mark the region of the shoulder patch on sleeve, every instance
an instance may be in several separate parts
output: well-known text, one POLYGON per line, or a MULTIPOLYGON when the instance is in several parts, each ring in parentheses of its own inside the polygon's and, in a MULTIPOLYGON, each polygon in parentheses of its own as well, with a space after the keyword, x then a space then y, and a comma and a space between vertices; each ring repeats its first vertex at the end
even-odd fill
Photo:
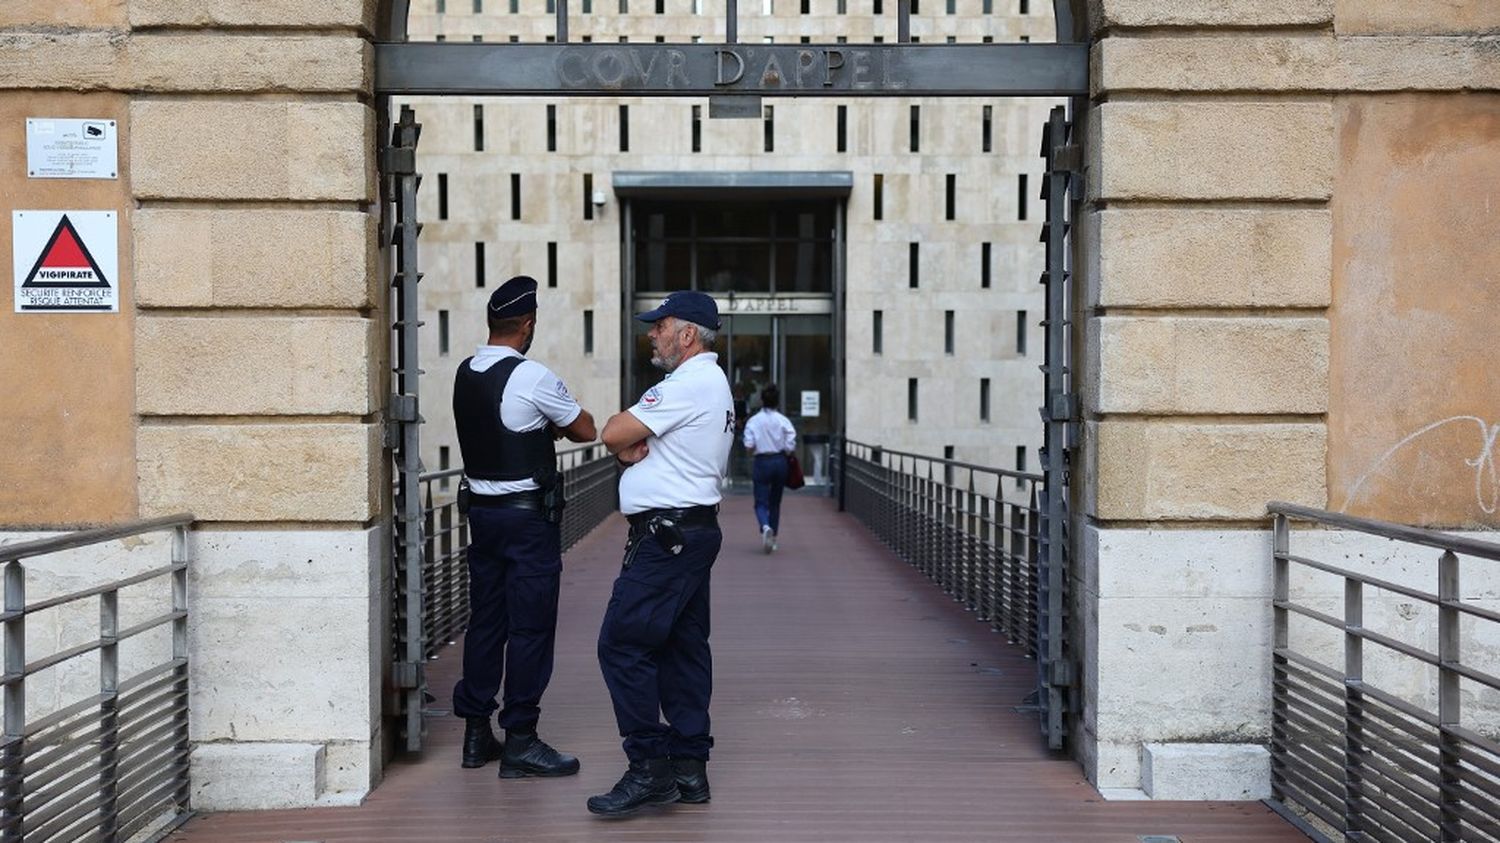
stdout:
POLYGON ((658 387, 654 386, 645 391, 640 400, 639 405, 644 409, 649 410, 660 406, 662 402, 662 396, 658 387))
POLYGON ((561 398, 571 400, 572 397, 561 378, 556 378, 555 390, 557 395, 561 398))

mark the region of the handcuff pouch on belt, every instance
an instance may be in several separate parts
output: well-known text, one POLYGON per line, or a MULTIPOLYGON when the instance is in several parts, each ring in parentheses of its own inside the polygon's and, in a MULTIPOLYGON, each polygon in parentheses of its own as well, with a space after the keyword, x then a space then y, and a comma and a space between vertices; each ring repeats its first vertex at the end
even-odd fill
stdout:
POLYGON ((456 496, 456 502, 458 513, 466 516, 470 510, 471 502, 471 489, 467 477, 461 477, 458 486, 456 496))
POLYGON ((639 528, 632 527, 627 542, 625 555, 621 566, 628 569, 634 561, 641 544, 648 535, 654 538, 662 549, 672 556, 680 555, 685 546, 685 539, 681 527, 672 519, 660 514, 649 519, 639 528))

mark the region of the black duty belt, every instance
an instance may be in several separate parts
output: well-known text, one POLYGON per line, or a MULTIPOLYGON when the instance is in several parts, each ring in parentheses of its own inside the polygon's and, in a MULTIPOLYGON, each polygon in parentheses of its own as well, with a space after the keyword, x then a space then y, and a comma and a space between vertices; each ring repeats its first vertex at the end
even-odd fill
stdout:
POLYGON ((663 518, 683 527, 716 527, 719 505, 704 505, 682 508, 650 509, 628 515, 627 519, 633 529, 641 529, 654 518, 663 518))
POLYGON ((469 506, 474 507, 524 509, 529 510, 540 511, 544 509, 544 502, 543 493, 537 489, 501 495, 486 495, 471 492, 469 506))

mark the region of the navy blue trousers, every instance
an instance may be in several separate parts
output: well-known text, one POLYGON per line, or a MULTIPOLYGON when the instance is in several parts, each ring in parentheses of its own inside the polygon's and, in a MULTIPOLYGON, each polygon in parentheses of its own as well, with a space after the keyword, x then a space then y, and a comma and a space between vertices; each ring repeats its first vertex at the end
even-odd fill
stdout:
POLYGON ((785 454, 775 453, 755 456, 753 466, 754 507, 759 526, 763 527, 769 525, 773 532, 779 533, 780 508, 789 468, 788 461, 785 454))
POLYGON ((684 529, 685 549, 673 557, 653 537, 645 536, 631 566, 623 569, 615 582, 599 636, 598 655, 627 757, 632 761, 668 757, 708 760, 712 741, 708 711, 712 688, 712 659, 709 645, 710 621, 710 573, 723 539, 718 527, 684 529))
POLYGON ((497 709, 495 698, 504 679, 504 704, 497 722, 506 730, 534 730, 539 716, 539 703, 552 675, 561 565, 559 527, 548 523, 539 512, 524 509, 474 507, 468 512, 471 540, 468 552, 471 618, 464 638, 463 675, 453 690, 453 714, 462 717, 487 717, 497 709))

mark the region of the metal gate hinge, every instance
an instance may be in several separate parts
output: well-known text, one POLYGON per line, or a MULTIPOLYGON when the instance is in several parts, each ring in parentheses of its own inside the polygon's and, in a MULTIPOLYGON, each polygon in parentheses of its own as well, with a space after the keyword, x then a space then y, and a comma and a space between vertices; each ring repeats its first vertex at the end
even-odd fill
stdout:
POLYGON ((1051 164, 1054 171, 1060 170, 1071 172, 1080 172, 1083 165, 1081 147, 1076 144, 1070 144, 1054 148, 1051 164))
POLYGON ((418 421, 418 405, 416 396, 397 394, 392 394, 390 399, 389 412, 389 417, 393 422, 412 423, 418 421))
POLYGON ((1056 687, 1072 687, 1074 683, 1074 671, 1071 662, 1064 660, 1049 662, 1049 685, 1056 687))
POLYGON ((407 147, 388 147, 381 151, 381 171, 391 175, 410 175, 416 173, 416 162, 415 149, 407 147))
POLYGON ((1073 421, 1076 417, 1076 399, 1072 394, 1062 393, 1051 396, 1048 405, 1047 421, 1073 421))
POLYGON ((422 671, 422 665, 414 662, 394 662, 393 667, 393 683, 397 688, 410 689, 421 687, 422 671))

